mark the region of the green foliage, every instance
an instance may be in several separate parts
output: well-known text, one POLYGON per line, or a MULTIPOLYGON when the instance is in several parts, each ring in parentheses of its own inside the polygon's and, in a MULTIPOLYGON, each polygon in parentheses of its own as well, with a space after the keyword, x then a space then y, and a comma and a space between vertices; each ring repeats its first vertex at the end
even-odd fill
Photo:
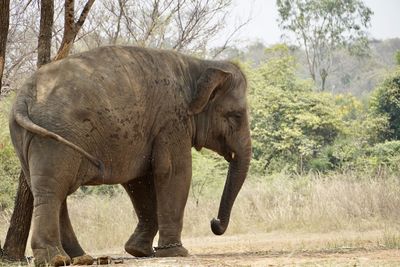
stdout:
POLYGON ((296 61, 294 57, 290 55, 289 49, 286 45, 282 44, 278 44, 268 48, 267 47, 265 51, 267 64, 261 64, 259 68, 258 73, 264 86, 273 87, 283 90, 291 91, 294 90, 300 90, 304 88, 298 86, 296 82, 295 72, 296 66, 296 61))
POLYGON ((374 91, 372 96, 370 100, 371 111, 377 116, 387 119, 388 127, 386 131, 382 132, 380 136, 382 140, 400 140, 400 69, 398 69, 385 79, 383 83, 374 91))
POLYGON ((15 193, 17 188, 18 178, 20 170, 19 165, 19 161, 14 152, 9 135, 8 128, 8 111, 10 107, 10 98, 0 101, 0 104, 0 169, 0 210, 13 207, 15 193))
POLYGON ((369 161, 371 165, 374 169, 382 168, 383 167, 397 172, 400 171, 399 166, 400 168, 400 141, 388 141, 383 143, 379 143, 372 147, 367 151, 367 156, 369 156, 369 161))
POLYGON ((78 192, 77 193, 78 196, 91 195, 95 195, 108 196, 110 197, 115 196, 119 194, 124 191, 122 187, 118 185, 98 185, 96 186, 82 186, 80 187, 78 192))
POLYGON ((228 163, 220 156, 213 152, 204 149, 199 152, 193 149, 192 152, 192 173, 191 194, 195 200, 198 205, 201 197, 207 195, 220 195, 226 176, 228 163), (220 191, 217 192, 218 188, 220 191))
POLYGON ((257 69, 253 70, 253 74, 249 75, 250 80, 251 94, 252 119, 251 126, 253 138, 254 156, 259 172, 268 169, 273 171, 288 167, 289 171, 303 171, 321 148, 333 142, 340 131, 341 125, 336 115, 336 107, 332 104, 333 95, 323 94, 312 91, 309 83, 297 79, 294 74, 295 68, 295 61, 285 46, 279 45, 265 51, 270 56, 268 61, 257 69))
POLYGON ((399 49, 396 53, 395 57, 396 59, 396 64, 400 66, 400 51, 399 49))

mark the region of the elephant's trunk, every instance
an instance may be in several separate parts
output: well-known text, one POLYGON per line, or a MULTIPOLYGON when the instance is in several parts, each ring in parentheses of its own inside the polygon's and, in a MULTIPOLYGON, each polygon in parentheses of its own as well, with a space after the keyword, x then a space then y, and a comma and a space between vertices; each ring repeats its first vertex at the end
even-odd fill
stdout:
POLYGON ((245 144, 230 163, 226 181, 223 193, 221 200, 217 219, 212 219, 211 224, 211 229, 215 235, 222 235, 226 231, 229 221, 231 210, 234 202, 238 194, 247 175, 249 167, 251 156, 251 145, 250 138, 245 138, 248 140, 243 144, 245 144))

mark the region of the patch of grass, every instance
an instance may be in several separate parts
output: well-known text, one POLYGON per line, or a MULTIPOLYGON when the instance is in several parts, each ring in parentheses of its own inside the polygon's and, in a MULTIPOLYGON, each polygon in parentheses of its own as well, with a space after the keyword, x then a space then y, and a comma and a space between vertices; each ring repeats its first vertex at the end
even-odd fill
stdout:
POLYGON ((395 230, 385 230, 383 234, 382 241, 382 246, 389 249, 400 249, 400 232, 395 230))
MULTIPOLYGON (((389 225, 394 229, 399 226, 400 212, 400 181, 395 177, 378 178, 366 177, 361 178, 352 174, 336 174, 328 176, 311 175, 303 176, 289 176, 280 174, 272 177, 249 177, 238 197, 233 208, 227 235, 267 233, 277 231, 289 233, 326 233, 340 231, 350 231, 359 232, 384 229, 385 225, 389 225)), ((68 202, 70 217, 76 233, 84 249, 91 252, 124 253, 124 244, 133 232, 137 222, 136 216, 129 198, 124 192, 117 190, 115 196, 85 195, 81 192, 69 197, 68 202)), ((200 237, 212 237, 209 220, 217 215, 220 198, 223 188, 222 184, 211 189, 214 193, 194 196, 191 193, 185 210, 183 238, 200 237)), ((368 247, 364 240, 342 236, 338 237, 320 245, 325 248, 334 249, 346 247, 368 247)), ((387 232, 381 238, 377 237, 373 243, 386 248, 400 248, 400 232, 392 230, 387 232)), ((11 211, 7 209, 0 213, 0 235, 5 236, 11 211)))
POLYGON ((13 147, 11 143, 8 126, 8 114, 11 107, 12 98, 8 97, 0 101, 0 169, 0 211, 12 207, 13 205, 15 193, 17 188, 18 178, 20 170, 20 164, 13 147))
MULTIPOLYGON (((383 229, 384 225, 397 225, 400 218, 400 185, 398 180, 393 178, 381 179, 365 178, 361 180, 350 175, 337 175, 323 176, 292 177, 279 175, 274 178, 264 179, 257 179, 252 177, 247 181, 234 206, 227 234, 240 234, 263 233, 274 231, 297 232, 325 232, 349 230, 362 232, 368 230, 383 229)), ((112 248, 117 248, 123 253, 123 246, 135 228, 137 220, 128 196, 124 193, 119 193, 112 197, 108 197, 95 195, 74 197, 70 198, 69 203, 71 219, 84 248, 94 251, 112 248)), ((210 219, 217 215, 221 192, 201 197, 190 195, 185 211, 183 237, 212 236, 209 223, 210 219)), ((338 240, 332 240, 326 247, 359 247, 364 245, 354 239, 348 239, 339 236, 338 240)), ((393 247, 400 235, 390 238, 388 234, 385 242, 393 247)), ((222 192, 222 184, 219 188, 214 188, 211 190, 222 192)))

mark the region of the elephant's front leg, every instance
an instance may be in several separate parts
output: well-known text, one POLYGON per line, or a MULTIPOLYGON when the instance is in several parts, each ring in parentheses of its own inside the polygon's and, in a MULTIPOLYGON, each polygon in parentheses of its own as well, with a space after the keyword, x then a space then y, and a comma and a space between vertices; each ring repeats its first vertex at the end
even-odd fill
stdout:
POLYGON ((154 147, 152 164, 153 168, 155 186, 157 198, 157 211, 159 234, 158 246, 155 255, 158 257, 164 257, 187 256, 189 252, 182 246, 181 239, 181 233, 183 225, 183 221, 184 209, 187 201, 191 178, 191 148, 190 143, 180 140, 171 144, 170 140, 163 140, 162 138, 157 140, 154 147))
POLYGON ((153 176, 149 173, 148 175, 134 179, 123 185, 131 200, 138 218, 138 223, 134 232, 126 243, 125 246, 125 250, 130 254, 137 257, 144 257, 153 256, 153 240, 158 231, 157 218, 157 207, 153 176))

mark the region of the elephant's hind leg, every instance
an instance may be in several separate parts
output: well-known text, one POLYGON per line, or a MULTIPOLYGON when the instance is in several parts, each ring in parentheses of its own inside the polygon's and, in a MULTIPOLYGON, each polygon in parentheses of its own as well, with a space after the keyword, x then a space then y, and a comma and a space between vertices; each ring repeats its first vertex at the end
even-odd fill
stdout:
POLYGON ((29 164, 31 189, 34 201, 33 209, 31 245, 35 261, 35 266, 45 266, 49 265, 56 266, 63 266, 71 263, 71 259, 64 249, 61 240, 60 218, 61 214, 61 208, 69 192, 76 180, 76 174, 82 158, 76 156, 77 153, 56 141, 35 136, 31 142, 29 152, 29 164))
POLYGON ((91 256, 87 255, 81 247, 77 239, 75 234, 69 217, 67 205, 67 201, 65 200, 62 205, 61 209, 60 220, 60 227, 61 241, 63 248, 70 257, 71 257, 73 265, 93 265, 94 260, 91 256))
POLYGON ((126 243, 125 246, 125 250, 130 254, 137 257, 146 257, 154 255, 152 244, 155 236, 158 230, 157 217, 156 199, 153 176, 149 175, 147 176, 141 177, 134 179, 123 185, 124 188, 130 197, 138 218, 138 223, 134 232, 126 243))
POLYGON ((59 221, 61 202, 58 192, 43 186, 37 186, 34 184, 42 184, 52 177, 40 176, 35 176, 31 176, 32 182, 32 188, 34 200, 33 221, 31 245, 35 259, 35 266, 45 266, 49 265, 54 266, 61 266, 68 265, 71 260, 67 253, 63 249, 60 239, 60 232, 59 221), (45 190, 39 190, 39 188, 43 188, 45 190))

